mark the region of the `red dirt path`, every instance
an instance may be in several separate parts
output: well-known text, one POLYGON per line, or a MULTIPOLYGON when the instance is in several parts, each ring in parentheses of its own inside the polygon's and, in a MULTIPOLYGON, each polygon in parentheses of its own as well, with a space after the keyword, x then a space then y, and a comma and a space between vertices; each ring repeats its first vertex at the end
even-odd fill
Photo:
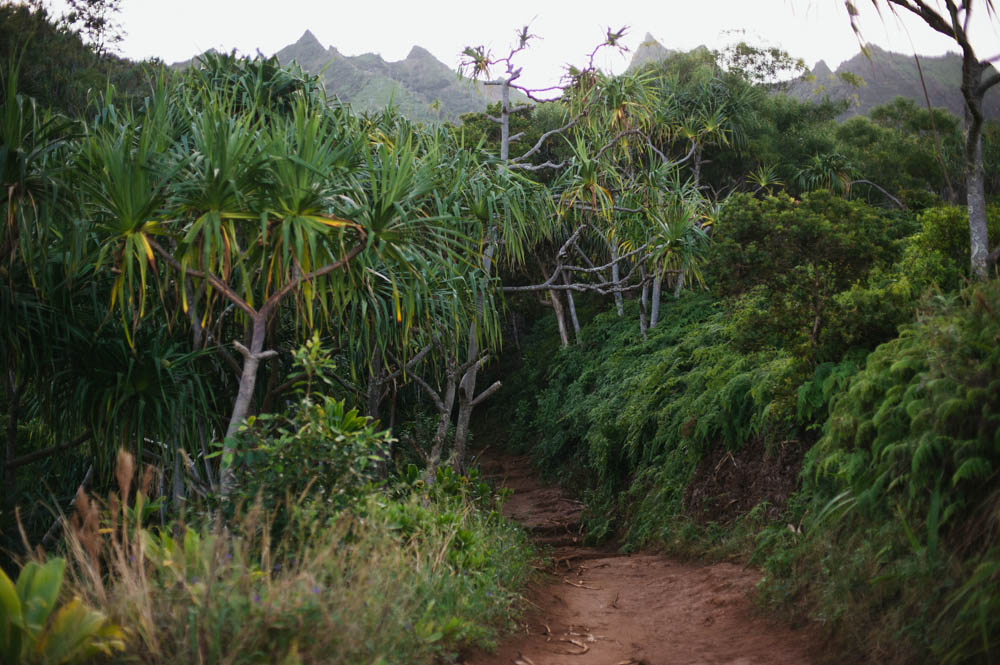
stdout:
POLYGON ((554 565, 546 580, 528 594, 531 608, 524 618, 523 632, 505 641, 495 654, 470 653, 461 661, 468 665, 811 665, 817 650, 807 634, 770 623, 755 614, 747 596, 760 574, 731 563, 702 565, 681 563, 656 554, 622 555, 610 550, 579 545, 579 503, 566 498, 559 489, 542 485, 532 472, 528 458, 493 455, 480 460, 484 473, 515 492, 505 506, 505 513, 530 531, 538 542, 552 546, 554 565))

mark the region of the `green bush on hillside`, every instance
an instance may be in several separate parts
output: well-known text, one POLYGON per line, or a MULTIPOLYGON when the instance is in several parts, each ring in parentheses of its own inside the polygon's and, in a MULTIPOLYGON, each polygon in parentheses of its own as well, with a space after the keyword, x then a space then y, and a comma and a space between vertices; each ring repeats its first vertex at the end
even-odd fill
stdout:
POLYGON ((683 512, 683 492, 700 458, 713 448, 738 449, 751 439, 781 440, 794 419, 794 378, 802 369, 788 354, 772 349, 746 354, 733 343, 737 328, 709 295, 698 295, 664 303, 663 319, 644 342, 640 341, 631 305, 622 319, 613 312, 599 315, 581 331, 579 343, 559 352, 550 364, 532 353, 514 383, 535 385, 520 392, 515 437, 534 442, 533 453, 545 470, 585 474, 590 493, 585 514, 589 536, 598 539, 611 535, 612 525, 629 516, 628 542, 637 545, 662 538, 673 517, 683 512))
POLYGON ((801 539, 776 526, 763 539, 770 577, 764 589, 776 597, 812 596, 815 615, 841 633, 852 631, 861 645, 887 639, 902 646, 900 661, 922 658, 926 649, 945 662, 986 662, 997 647, 995 635, 1000 634, 1000 543, 997 539, 1000 498, 995 482, 1000 464, 1000 286, 995 282, 971 287, 958 296, 938 299, 930 313, 871 354, 864 368, 833 393, 823 436, 807 456, 801 505, 793 521, 801 520, 806 532, 801 539))
POLYGON ((794 355, 822 362, 836 360, 848 350, 843 344, 872 348, 883 339, 843 339, 836 328, 848 322, 838 313, 837 295, 866 280, 870 271, 890 268, 900 255, 900 240, 916 230, 909 218, 821 191, 807 194, 799 201, 784 195, 759 199, 744 195, 731 197, 714 232, 711 253, 713 291, 728 302, 743 325, 738 342, 743 348, 754 349, 770 346, 787 349, 794 355))

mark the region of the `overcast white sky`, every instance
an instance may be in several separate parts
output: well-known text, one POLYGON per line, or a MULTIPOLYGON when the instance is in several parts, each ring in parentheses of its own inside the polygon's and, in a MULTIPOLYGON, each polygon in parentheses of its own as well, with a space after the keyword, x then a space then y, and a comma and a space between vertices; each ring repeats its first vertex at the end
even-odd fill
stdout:
MULTIPOLYGON (((483 44, 499 52, 508 47, 518 27, 530 22, 533 33, 543 37, 519 60, 524 66, 523 82, 539 87, 557 82, 565 63, 584 64, 586 54, 602 39, 606 28, 630 27, 625 44, 634 50, 648 32, 667 48, 687 50, 703 44, 715 49, 743 38, 753 43, 780 47, 812 66, 822 58, 833 68, 859 51, 842 0, 525 0, 485 1, 431 0, 406 2, 371 0, 122 0, 121 22, 127 34, 120 51, 133 59, 156 56, 169 63, 185 59, 211 48, 252 54, 259 50, 267 56, 298 39, 309 28, 325 46, 334 46, 346 56, 375 51, 388 61, 404 59, 412 46, 418 43, 450 67, 457 67, 463 46, 483 44)), ((916 18, 901 22, 890 14, 881 19, 868 0, 855 0, 861 12, 866 39, 892 51, 938 55, 956 48, 952 41, 935 33, 916 18)), ((1000 55, 1000 27, 996 18, 990 19, 979 3, 971 31, 979 57, 1000 55)), ((606 71, 623 72, 629 56, 607 54, 598 62, 606 71)), ((58 14, 61 0, 52 0, 52 7, 58 14)))

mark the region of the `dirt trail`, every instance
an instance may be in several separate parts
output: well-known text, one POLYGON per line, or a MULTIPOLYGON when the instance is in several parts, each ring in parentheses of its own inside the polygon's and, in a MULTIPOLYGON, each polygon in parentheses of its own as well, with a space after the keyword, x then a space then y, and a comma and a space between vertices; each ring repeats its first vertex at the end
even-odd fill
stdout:
POLYGON ((537 541, 554 547, 554 566, 547 580, 528 595, 533 607, 525 616, 523 633, 508 639, 495 654, 465 654, 465 665, 789 665, 814 663, 815 647, 804 632, 776 626, 754 615, 747 593, 758 580, 760 575, 733 564, 693 565, 650 554, 622 555, 610 550, 579 545, 579 503, 566 498, 559 489, 540 485, 526 457, 506 457, 494 454, 480 460, 484 473, 515 492, 505 507, 505 513, 528 529, 537 541))

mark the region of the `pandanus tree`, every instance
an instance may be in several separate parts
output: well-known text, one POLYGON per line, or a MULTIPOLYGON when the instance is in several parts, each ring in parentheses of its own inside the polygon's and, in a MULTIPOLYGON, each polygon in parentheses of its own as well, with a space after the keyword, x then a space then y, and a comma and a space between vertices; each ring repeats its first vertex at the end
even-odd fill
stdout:
POLYGON ((517 83, 522 71, 513 61, 533 38, 527 27, 519 32, 516 46, 504 57, 495 57, 480 47, 465 49, 465 66, 472 74, 488 78, 492 67, 504 71, 501 79, 491 82, 504 90, 500 116, 492 119, 501 125, 500 160, 507 170, 532 174, 542 171, 557 173, 550 186, 549 196, 557 206, 553 219, 559 241, 546 243, 554 255, 547 266, 539 262, 543 277, 538 283, 524 286, 504 285, 505 293, 546 291, 560 321, 564 346, 568 341, 568 326, 563 322, 561 298, 568 300, 571 320, 574 307, 571 293, 585 291, 614 295, 619 312, 623 312, 622 293, 633 290, 647 290, 651 279, 659 284, 663 268, 650 259, 648 242, 638 243, 625 253, 621 228, 634 216, 644 217, 649 212, 639 205, 627 205, 623 202, 638 200, 634 194, 643 186, 641 172, 651 169, 675 169, 689 157, 673 158, 654 144, 659 141, 653 112, 661 104, 654 76, 647 71, 618 77, 606 77, 593 66, 596 53, 602 48, 620 48, 625 30, 608 31, 605 40, 590 53, 587 67, 569 69, 563 84, 542 90, 527 89, 517 83), (526 109, 509 105, 509 92, 515 88, 535 101, 543 101, 538 95, 545 93, 555 95, 564 110, 564 123, 540 134, 533 146, 516 157, 510 154, 510 116, 526 109), (556 161, 532 162, 546 143, 562 141, 569 147, 566 158, 556 161), (589 257, 581 245, 594 237, 602 238, 611 258, 602 266, 604 256, 589 257), (639 281, 631 283, 621 275, 628 265, 628 277, 637 277, 639 281))
POLYGON ((415 169, 407 141, 369 140, 349 115, 327 105, 325 97, 303 85, 274 108, 259 108, 256 85, 201 88, 196 74, 191 83, 174 90, 164 85, 134 117, 106 118, 91 131, 82 153, 90 209, 108 241, 106 259, 118 273, 111 298, 129 336, 144 318, 153 284, 189 318, 195 338, 205 344, 205 323, 231 315, 233 340, 211 340, 226 356, 229 342, 242 357, 236 393, 226 428, 219 484, 224 495, 233 487, 234 435, 250 412, 262 363, 277 356, 277 349, 267 347, 268 331, 281 311, 290 312, 302 331, 317 325, 317 319, 334 321, 349 301, 360 296, 356 289, 370 264, 354 267, 351 263, 364 252, 391 266, 412 263, 414 241, 433 242, 438 224, 408 205, 428 193, 425 172, 415 169))

